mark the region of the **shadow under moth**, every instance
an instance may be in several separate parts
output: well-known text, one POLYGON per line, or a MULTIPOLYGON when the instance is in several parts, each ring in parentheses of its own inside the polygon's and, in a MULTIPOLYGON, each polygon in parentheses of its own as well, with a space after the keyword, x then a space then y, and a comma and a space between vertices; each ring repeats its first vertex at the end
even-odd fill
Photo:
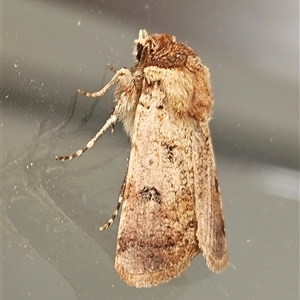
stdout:
POLYGON ((106 123, 83 148, 68 156, 57 156, 56 160, 69 160, 81 155, 88 149, 92 148, 103 133, 119 119, 123 122, 124 127, 131 139, 131 149, 127 174, 124 180, 116 209, 106 224, 99 228, 101 232, 112 224, 122 203, 122 210, 118 232, 115 262, 115 269, 123 280, 129 285, 137 287, 150 287, 166 282, 182 273, 198 253, 202 253, 210 270, 217 273, 222 271, 228 264, 228 257, 220 190, 216 172, 216 168, 209 127, 213 103, 209 71, 195 52, 184 43, 176 42, 175 37, 167 34, 156 34, 148 35, 145 30, 140 30, 138 38, 134 43, 134 55, 137 61, 134 67, 115 70, 115 74, 109 83, 98 92, 91 93, 80 90, 78 92, 88 97, 101 97, 112 85, 116 84, 114 109, 106 123))

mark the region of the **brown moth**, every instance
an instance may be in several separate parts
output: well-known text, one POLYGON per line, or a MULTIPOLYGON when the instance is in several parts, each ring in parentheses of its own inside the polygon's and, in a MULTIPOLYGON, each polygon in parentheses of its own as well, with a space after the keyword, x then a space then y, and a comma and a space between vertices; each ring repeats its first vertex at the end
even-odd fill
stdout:
POLYGON ((86 146, 69 156, 57 156, 56 160, 67 160, 79 156, 88 149, 92 148, 100 136, 119 119, 123 122, 126 131, 131 139, 131 149, 128 170, 119 198, 117 207, 109 221, 99 229, 103 231, 112 224, 122 203, 122 209, 117 240, 115 267, 121 278, 129 285, 139 287, 150 287, 166 282, 182 273, 198 253, 202 253, 210 270, 217 273, 222 271, 228 264, 228 257, 220 190, 216 173, 216 168, 209 127, 213 103, 209 71, 194 51, 185 44, 176 42, 175 37, 165 34, 156 34, 148 35, 145 30, 140 30, 138 38, 135 42, 134 55, 138 61, 132 69, 123 68, 117 71, 109 83, 100 91, 93 93, 78 91, 88 97, 101 97, 113 84, 117 84, 115 95, 115 104, 113 112, 104 125, 89 142, 86 146))

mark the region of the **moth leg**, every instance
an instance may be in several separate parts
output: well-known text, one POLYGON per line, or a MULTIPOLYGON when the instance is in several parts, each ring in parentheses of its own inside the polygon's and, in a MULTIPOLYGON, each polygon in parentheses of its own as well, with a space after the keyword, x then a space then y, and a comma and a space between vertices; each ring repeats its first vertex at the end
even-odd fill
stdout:
POLYGON ((99 97, 103 96, 111 86, 119 82, 119 81, 123 81, 122 78, 130 76, 131 78, 131 74, 129 70, 125 68, 121 68, 123 69, 118 70, 111 80, 109 81, 107 85, 106 85, 100 90, 96 92, 89 92, 79 89, 78 88, 78 93, 86 96, 87 97, 93 97, 91 98, 99 97))
MULTIPOLYGON (((75 152, 70 155, 64 156, 56 156, 55 159, 63 161, 72 159, 76 157, 80 157, 86 150, 91 149, 102 135, 110 126, 114 126, 119 116, 121 104, 123 103, 119 100, 116 104, 112 113, 109 118, 103 126, 95 135, 84 147, 79 149, 75 152)), ((81 90, 78 90, 78 93, 82 94, 88 97, 99 97, 103 96, 108 89, 114 84, 117 83, 120 85, 124 85, 128 81, 128 77, 131 77, 131 72, 127 69, 123 68, 118 70, 109 83, 105 86, 99 91, 92 93, 81 90)))
POLYGON ((94 146, 97 141, 101 136, 109 127, 114 125, 116 122, 118 118, 118 115, 116 110, 113 111, 113 112, 102 128, 98 131, 95 135, 83 148, 79 149, 75 152, 70 155, 64 156, 56 156, 55 159, 58 160, 64 161, 66 160, 70 160, 76 157, 80 157, 86 150, 90 149, 94 146))
POLYGON ((107 66, 109 69, 110 70, 115 73, 117 73, 118 69, 115 68, 112 64, 108 63, 107 66))
POLYGON ((121 190, 116 207, 112 214, 110 218, 105 224, 100 227, 99 226, 99 231, 103 232, 105 230, 109 228, 112 224, 117 216, 121 205, 123 201, 123 196, 125 187, 125 183, 126 179, 125 177, 123 184, 121 188, 121 190))

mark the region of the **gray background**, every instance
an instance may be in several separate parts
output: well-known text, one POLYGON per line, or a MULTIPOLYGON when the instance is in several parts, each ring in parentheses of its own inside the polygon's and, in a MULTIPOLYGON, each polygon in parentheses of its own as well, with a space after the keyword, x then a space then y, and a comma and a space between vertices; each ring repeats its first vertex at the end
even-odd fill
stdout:
POLYGON ((243 1, 131 1, 37 1, 3 0, 2 5, 2 88, 1 100, 2 156, 2 235, 1 239, 2 251, 2 299, 263 299, 299 299, 299 163, 299 60, 298 1, 263 0, 243 1), (101 234, 94 229, 109 218, 116 204, 130 149, 129 141, 119 124, 113 134, 107 132, 94 148, 81 157, 70 162, 54 162, 54 156, 68 154, 83 146, 102 125, 113 107, 113 95, 111 91, 97 102, 79 96, 73 119, 63 128, 71 100, 78 88, 93 91, 104 85, 113 75, 105 66, 110 62, 117 68, 133 65, 132 46, 140 28, 146 28, 148 32, 169 33, 175 35, 178 41, 186 41, 200 56, 211 70, 215 104, 211 127, 221 185, 231 264, 222 274, 216 275, 208 271, 203 258, 199 255, 183 275, 167 284, 151 289, 137 289, 128 287, 120 280, 113 267, 118 221, 108 230, 101 234))

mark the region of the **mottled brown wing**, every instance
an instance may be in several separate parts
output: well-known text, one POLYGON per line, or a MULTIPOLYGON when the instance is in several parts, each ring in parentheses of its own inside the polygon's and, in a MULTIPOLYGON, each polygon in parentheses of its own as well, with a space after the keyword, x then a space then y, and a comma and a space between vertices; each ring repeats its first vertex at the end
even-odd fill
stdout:
POLYGON ((213 151, 208 123, 197 125, 199 129, 195 129, 193 139, 193 156, 195 163, 194 174, 195 172, 196 215, 198 228, 197 229, 197 237, 199 241, 199 245, 206 260, 208 268, 214 272, 219 273, 228 265, 228 257, 223 214, 221 199, 220 190, 216 173, 216 168, 214 155, 213 151))
POLYGON ((175 117, 167 107, 165 94, 161 90, 157 82, 152 86, 144 87, 137 109, 135 118, 128 172, 123 192, 124 200, 121 215, 118 234, 115 267, 120 276, 127 284, 139 287, 148 287, 165 282, 182 273, 188 266, 193 257, 200 252, 196 236, 197 222, 195 211, 195 181, 192 138, 194 129, 191 124, 175 117))

